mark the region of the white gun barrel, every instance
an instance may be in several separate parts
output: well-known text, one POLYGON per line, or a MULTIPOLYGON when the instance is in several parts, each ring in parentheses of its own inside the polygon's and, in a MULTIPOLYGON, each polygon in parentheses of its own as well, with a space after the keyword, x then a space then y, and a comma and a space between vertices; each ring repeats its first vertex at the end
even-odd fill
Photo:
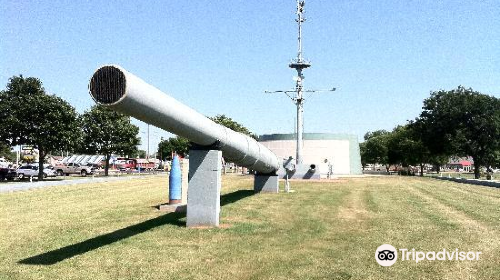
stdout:
POLYGON ((280 162, 275 154, 251 137, 237 132, 218 124, 137 77, 119 66, 113 65, 107 65, 98 69, 91 78, 89 86, 90 93, 95 102, 108 107, 114 110, 188 139, 194 143, 203 146, 214 146, 221 150, 225 159, 263 174, 275 173, 280 168, 280 162))

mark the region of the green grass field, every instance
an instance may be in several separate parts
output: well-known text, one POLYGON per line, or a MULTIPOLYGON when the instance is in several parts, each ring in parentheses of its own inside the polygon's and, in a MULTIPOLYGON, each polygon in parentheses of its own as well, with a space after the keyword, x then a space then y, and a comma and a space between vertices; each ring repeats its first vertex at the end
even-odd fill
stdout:
POLYGON ((426 178, 416 178, 392 176, 344 179, 327 182, 292 182, 295 193, 265 194, 252 194, 252 177, 223 176, 221 227, 213 229, 189 229, 185 227, 185 214, 164 214, 153 207, 168 200, 167 180, 166 176, 153 176, 127 181, 67 186, 57 186, 34 190, 0 194, 0 279, 500 279, 500 189, 466 185, 426 178), (454 250, 483 252, 479 261, 398 261, 391 267, 378 266, 374 258, 376 248, 385 242, 397 248, 414 248, 420 251, 454 250))

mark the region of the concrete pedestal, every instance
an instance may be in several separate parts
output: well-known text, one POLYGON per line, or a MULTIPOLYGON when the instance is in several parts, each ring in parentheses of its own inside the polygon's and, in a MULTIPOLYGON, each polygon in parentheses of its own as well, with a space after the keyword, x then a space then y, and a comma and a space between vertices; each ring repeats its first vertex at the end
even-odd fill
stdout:
POLYGON ((188 190, 187 221, 187 227, 215 227, 219 226, 220 205, 221 177, 222 163, 222 152, 218 150, 190 150, 189 155, 189 177, 188 182, 189 186, 188 190))
POLYGON ((278 175, 268 175, 256 174, 254 177, 254 191, 257 192, 274 193, 278 193, 279 191, 279 179, 278 175))

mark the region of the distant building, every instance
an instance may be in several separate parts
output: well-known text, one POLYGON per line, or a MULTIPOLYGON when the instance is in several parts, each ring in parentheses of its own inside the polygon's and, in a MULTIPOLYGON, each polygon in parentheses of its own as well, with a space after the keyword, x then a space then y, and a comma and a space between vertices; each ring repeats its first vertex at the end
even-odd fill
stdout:
MULTIPOLYGON (((334 175, 361 175, 362 171, 361 160, 358 139, 356 135, 325 133, 303 133, 303 160, 304 164, 316 164, 320 168, 321 177, 326 177, 329 171, 334 175)), ((296 134, 270 134, 259 136, 258 141, 276 154, 281 159, 286 159, 290 156, 295 158, 296 154, 296 134)))
POLYGON ((38 162, 39 160, 39 151, 32 146, 28 145, 22 145, 21 148, 20 156, 21 160, 25 161, 26 162, 38 162))
POLYGON ((467 157, 469 158, 451 158, 447 164, 446 163, 446 167, 449 169, 456 170, 462 170, 468 172, 472 171, 472 170, 474 163, 472 159, 473 158, 467 157))
POLYGON ((65 164, 72 163, 77 163, 82 165, 93 164, 101 164, 102 161, 105 160, 105 157, 101 155, 71 155, 73 156, 68 156, 61 160, 61 163, 65 164))
POLYGON ((62 163, 63 157, 61 156, 57 156, 51 155, 47 157, 45 161, 49 164, 53 166, 54 166, 58 165, 62 163))

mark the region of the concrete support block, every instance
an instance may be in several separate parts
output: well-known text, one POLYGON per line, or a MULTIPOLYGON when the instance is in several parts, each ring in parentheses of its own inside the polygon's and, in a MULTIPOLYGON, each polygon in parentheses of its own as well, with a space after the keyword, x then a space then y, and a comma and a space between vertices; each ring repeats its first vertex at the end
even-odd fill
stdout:
POLYGON ((268 175, 256 174, 254 177, 254 191, 256 192, 277 193, 279 192, 279 179, 278 175, 268 175))
POLYGON ((187 227, 215 227, 219 226, 220 205, 221 178, 222 160, 222 152, 218 150, 190 150, 189 155, 189 168, 187 218, 187 227))

